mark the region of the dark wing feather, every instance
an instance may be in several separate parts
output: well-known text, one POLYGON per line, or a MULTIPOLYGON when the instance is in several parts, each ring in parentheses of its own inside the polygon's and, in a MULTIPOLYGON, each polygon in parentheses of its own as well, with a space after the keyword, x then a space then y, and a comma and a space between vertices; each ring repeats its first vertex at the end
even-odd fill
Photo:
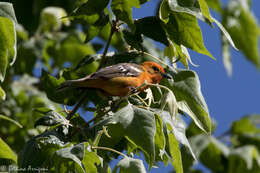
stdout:
POLYGON ((121 63, 114 65, 105 67, 92 74, 90 77, 92 79, 98 79, 102 78, 105 79, 109 79, 117 77, 124 77, 122 76, 129 77, 136 77, 140 75, 140 73, 144 71, 142 67, 142 66, 136 64, 130 63, 121 63))

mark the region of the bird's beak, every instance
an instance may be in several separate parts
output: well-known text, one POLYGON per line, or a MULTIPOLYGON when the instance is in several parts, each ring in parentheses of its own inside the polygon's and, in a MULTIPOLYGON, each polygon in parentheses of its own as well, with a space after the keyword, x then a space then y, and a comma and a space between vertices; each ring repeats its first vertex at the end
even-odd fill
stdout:
POLYGON ((164 78, 171 79, 171 76, 169 74, 165 73, 161 73, 162 77, 164 78))

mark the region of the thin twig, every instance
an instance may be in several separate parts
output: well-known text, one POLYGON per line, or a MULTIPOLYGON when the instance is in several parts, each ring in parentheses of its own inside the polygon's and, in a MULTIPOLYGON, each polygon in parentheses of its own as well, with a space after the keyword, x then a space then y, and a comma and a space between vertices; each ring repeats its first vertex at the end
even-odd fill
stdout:
POLYGON ((72 117, 77 111, 81 105, 82 105, 86 98, 87 94, 87 92, 84 92, 82 96, 79 101, 70 113, 68 114, 66 119, 69 120, 72 118, 72 117))
POLYGON ((147 107, 149 107, 149 105, 144 101, 142 97, 141 97, 137 94, 135 95, 133 96, 135 96, 140 100, 141 100, 142 103, 147 107))
POLYGON ((124 156, 126 159, 128 156, 118 151, 111 148, 105 147, 95 146, 90 147, 93 149, 99 149, 104 150, 111 151, 120 155, 124 156))
POLYGON ((106 54, 107 54, 109 46, 110 46, 112 38, 114 33, 118 31, 118 25, 117 27, 118 22, 117 20, 113 20, 112 23, 109 37, 105 47, 104 50, 101 61, 99 68, 99 69, 104 65, 106 64, 107 60, 106 54))

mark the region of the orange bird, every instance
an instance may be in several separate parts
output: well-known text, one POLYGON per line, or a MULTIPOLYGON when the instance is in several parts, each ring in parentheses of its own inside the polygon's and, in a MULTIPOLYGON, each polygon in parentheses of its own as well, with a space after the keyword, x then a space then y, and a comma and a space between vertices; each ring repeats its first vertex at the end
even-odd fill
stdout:
POLYGON ((162 66, 154 62, 150 61, 146 61, 140 65, 132 63, 120 63, 115 65, 109 66, 102 68, 96 72, 89 75, 83 78, 75 80, 69 80, 61 84, 58 88, 58 90, 62 90, 67 87, 88 88, 93 88, 98 89, 104 92, 104 94, 111 96, 121 96, 119 97, 127 96, 131 92, 135 91, 136 87, 138 90, 136 91, 142 91, 148 87, 146 86, 138 88, 140 86, 146 81, 153 84, 159 83, 163 78, 170 78, 165 72, 162 66))

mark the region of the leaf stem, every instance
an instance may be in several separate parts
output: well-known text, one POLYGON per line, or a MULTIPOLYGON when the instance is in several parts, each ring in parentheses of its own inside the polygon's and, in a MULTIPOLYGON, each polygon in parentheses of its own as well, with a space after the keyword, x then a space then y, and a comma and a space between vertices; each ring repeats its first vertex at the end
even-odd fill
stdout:
POLYGON ((125 157, 126 159, 128 156, 114 149, 106 147, 94 146, 90 147, 93 149, 98 149, 110 151, 116 153, 125 157))

